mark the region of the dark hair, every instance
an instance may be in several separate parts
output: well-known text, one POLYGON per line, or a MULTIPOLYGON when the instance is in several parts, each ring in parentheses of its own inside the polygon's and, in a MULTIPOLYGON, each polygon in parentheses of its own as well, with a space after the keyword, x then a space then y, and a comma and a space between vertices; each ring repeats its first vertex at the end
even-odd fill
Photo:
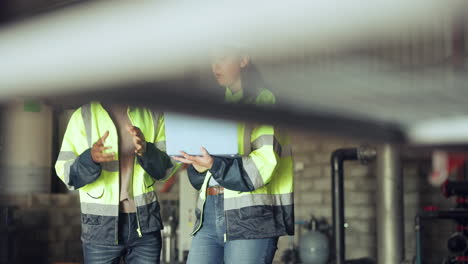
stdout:
POLYGON ((255 98, 261 91, 262 89, 267 88, 267 86, 263 78, 256 65, 251 62, 247 65, 247 66, 242 69, 241 73, 241 77, 243 89, 247 99, 255 98))

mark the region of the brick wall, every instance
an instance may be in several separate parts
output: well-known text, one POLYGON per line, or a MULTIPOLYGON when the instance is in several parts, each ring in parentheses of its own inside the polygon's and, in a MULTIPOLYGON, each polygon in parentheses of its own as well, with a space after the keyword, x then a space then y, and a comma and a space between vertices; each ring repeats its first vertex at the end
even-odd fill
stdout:
MULTIPOLYGON (((17 230, 14 242, 17 249, 16 255, 17 259, 17 263, 33 264, 52 263, 82 263, 82 248, 80 239, 81 229, 79 196, 77 192, 72 192, 65 194, 40 194, 18 195, 0 195, 0 205, 5 206, 12 206, 16 207, 14 216, 14 220, 17 230)), ((177 181, 168 193, 159 194, 160 198, 166 200, 160 202, 163 210, 168 202, 173 206, 175 202, 170 202, 177 198, 178 186, 177 181)), ((162 184, 158 186, 159 191, 163 186, 162 184)))
POLYGON ((79 262, 82 258, 80 235, 81 230, 80 221, 79 199, 77 194, 33 194, 29 195, 0 196, 0 204, 4 205, 17 207, 14 216, 14 221, 17 227, 15 239, 15 245, 18 251, 16 255, 18 263, 38 263, 71 262, 79 262))
MULTIPOLYGON (((295 165, 295 206, 296 220, 309 220, 311 215, 320 218, 325 218, 330 225, 332 221, 331 186, 331 177, 330 160, 332 152, 339 148, 361 146, 360 142, 352 141, 296 132, 292 134, 293 142, 293 150, 295 165)), ((365 166, 357 162, 345 162, 345 179, 346 205, 345 212, 347 225, 346 234, 347 258, 376 257, 375 214, 375 178, 371 166, 365 166)), ((289 238, 281 238, 279 248, 275 259, 279 260, 283 250, 289 246, 289 238)), ((293 239, 297 242, 298 238, 293 239)))
MULTIPOLYGON (((367 142, 363 142, 320 136, 313 134, 292 132, 295 167, 295 202, 296 220, 308 220, 312 214, 317 217, 325 217, 332 224, 331 183, 330 158, 333 151, 339 148, 348 147, 358 147, 367 142)), ((345 219, 348 226, 346 230, 346 259, 365 257, 371 257, 375 259, 377 255, 375 194, 377 178, 375 164, 363 165, 358 162, 349 161, 345 163, 345 219)), ((407 261, 415 256, 414 216, 425 205, 435 205, 441 208, 449 208, 453 206, 453 200, 446 200, 440 193, 439 189, 431 186, 427 183, 426 175, 430 168, 430 164, 427 153, 409 153, 403 152, 404 197, 405 229, 405 253, 407 261)), ((446 239, 453 233, 455 224, 446 221, 427 224, 423 238, 423 252, 427 256, 424 263, 440 263, 447 253, 446 246, 446 239)), ((276 260, 280 260, 282 251, 289 247, 289 238, 281 238, 276 260)), ((297 237, 293 239, 297 241, 297 237)))

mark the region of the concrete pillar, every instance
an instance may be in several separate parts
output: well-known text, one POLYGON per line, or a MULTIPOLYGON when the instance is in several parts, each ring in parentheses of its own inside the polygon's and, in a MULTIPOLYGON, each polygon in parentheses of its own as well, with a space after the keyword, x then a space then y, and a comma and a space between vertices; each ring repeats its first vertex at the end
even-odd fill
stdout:
POLYGON ((44 193, 50 192, 52 169, 52 112, 51 108, 43 104, 25 100, 18 100, 7 105, 2 113, 3 119, 1 128, 3 145, 0 165, 2 169, 2 174, 0 178, 0 193, 7 194, 44 193))

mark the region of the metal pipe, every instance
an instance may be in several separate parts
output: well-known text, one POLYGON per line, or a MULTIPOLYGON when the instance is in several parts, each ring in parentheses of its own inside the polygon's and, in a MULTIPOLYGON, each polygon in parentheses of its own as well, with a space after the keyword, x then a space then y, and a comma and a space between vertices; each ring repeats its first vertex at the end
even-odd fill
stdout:
POLYGON ((339 149, 334 151, 331 157, 332 186, 333 225, 335 257, 336 264, 345 264, 345 249, 344 218, 344 192, 343 169, 343 164, 345 160, 358 160, 358 152, 356 148, 351 149, 339 149))
POLYGON ((333 225, 335 264, 345 264, 345 232, 344 227, 345 223, 344 214, 344 176, 343 167, 344 161, 359 160, 364 164, 374 159, 376 155, 376 152, 374 148, 363 146, 358 149, 354 148, 338 149, 333 152, 331 158, 332 186, 333 225))
POLYGON ((390 144, 384 144, 379 149, 377 157, 377 171, 378 169, 377 191, 376 195, 377 199, 377 252, 379 264, 400 264, 404 259, 404 243, 403 210, 403 183, 399 152, 398 148, 394 145, 390 144))
POLYGON ((421 241, 421 219, 419 215, 416 215, 415 220, 415 226, 416 244, 416 263, 414 264, 422 264, 421 241))

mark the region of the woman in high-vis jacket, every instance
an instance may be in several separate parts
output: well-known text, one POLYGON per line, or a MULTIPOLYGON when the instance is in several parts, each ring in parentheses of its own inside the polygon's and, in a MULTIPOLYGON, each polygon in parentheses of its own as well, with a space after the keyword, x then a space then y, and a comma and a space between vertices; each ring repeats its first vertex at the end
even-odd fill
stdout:
POLYGON ((116 105, 104 105, 98 102, 92 102, 77 109, 72 115, 65 133, 61 149, 55 166, 57 174, 70 190, 79 190, 81 206, 82 236, 85 263, 118 264, 122 256, 127 264, 156 264, 160 262, 162 224, 158 200, 154 187, 155 181, 168 179, 179 166, 173 166, 169 156, 164 152, 165 148, 164 118, 162 114, 145 109, 116 105))
MULTIPOLYGON (((192 245, 188 257, 188 264, 205 264, 234 263, 251 264, 271 263, 276 252, 278 239, 281 235, 294 235, 293 164, 290 139, 277 128, 269 125, 258 125, 238 124, 238 149, 241 157, 231 158, 211 156, 206 149, 202 148, 202 156, 191 156, 181 151, 182 157, 174 157, 177 161, 189 164, 188 173, 191 184, 199 191, 196 213, 197 220, 194 228, 192 245)), ((228 47, 215 52, 212 62, 212 71, 220 86, 225 87, 225 100, 229 103, 240 103, 266 105, 275 104, 275 97, 265 86, 255 67, 241 50, 228 47)))

